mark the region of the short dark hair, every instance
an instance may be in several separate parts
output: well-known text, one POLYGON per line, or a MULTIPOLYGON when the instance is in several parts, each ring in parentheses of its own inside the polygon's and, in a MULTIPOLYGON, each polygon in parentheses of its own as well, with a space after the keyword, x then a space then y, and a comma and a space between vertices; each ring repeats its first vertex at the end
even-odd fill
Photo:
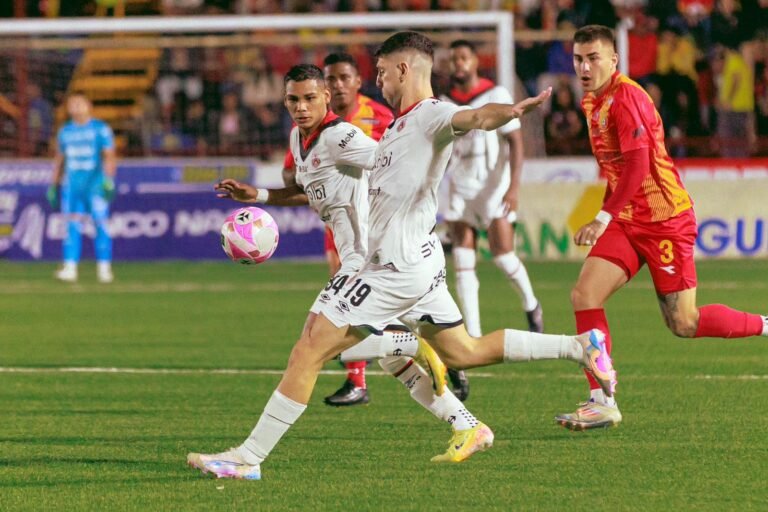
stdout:
POLYGON ((399 32, 389 37, 375 52, 375 57, 385 56, 396 52, 410 49, 415 50, 433 59, 434 53, 433 42, 427 37, 419 33, 411 31, 399 32))
POLYGON ((573 36, 573 43, 588 43, 600 40, 610 43, 615 51, 616 49, 616 43, 614 33, 612 29, 606 26, 600 25, 587 25, 578 29, 573 36))
POLYGON ((324 84, 324 76, 322 70, 317 66, 310 64, 300 64, 292 67, 284 76, 284 85, 291 81, 301 82, 307 80, 316 80, 324 84))
POLYGON ((343 63, 348 63, 359 73, 358 65, 356 59, 348 53, 339 52, 337 53, 332 53, 325 57, 323 62, 324 66, 329 66, 334 64, 343 63))
POLYGON ((468 48, 473 54, 477 54, 476 48, 474 44, 468 40, 464 39, 458 39, 451 43, 449 48, 451 49, 462 48, 460 47, 468 48))

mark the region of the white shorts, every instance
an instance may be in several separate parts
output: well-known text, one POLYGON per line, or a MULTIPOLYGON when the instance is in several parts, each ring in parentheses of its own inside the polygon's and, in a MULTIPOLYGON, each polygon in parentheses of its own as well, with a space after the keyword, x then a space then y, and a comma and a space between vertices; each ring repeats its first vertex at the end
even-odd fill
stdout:
POLYGON ((424 323, 445 327, 461 325, 463 321, 460 311, 446 285, 445 257, 438 240, 430 254, 419 263, 406 269, 396 271, 380 265, 368 264, 357 274, 336 274, 318 296, 310 311, 322 314, 338 327, 348 325, 360 327, 378 334, 398 320, 416 333, 424 323))
MULTIPOLYGON (((455 184, 451 183, 448 202, 448 209, 445 215, 445 220, 449 222, 463 222, 478 230, 486 230, 494 219, 504 218, 504 211, 503 198, 508 188, 502 186, 488 187, 473 193, 465 190, 460 192, 455 184)), ((516 211, 511 211, 506 217, 509 223, 515 222, 517 218, 516 211)))

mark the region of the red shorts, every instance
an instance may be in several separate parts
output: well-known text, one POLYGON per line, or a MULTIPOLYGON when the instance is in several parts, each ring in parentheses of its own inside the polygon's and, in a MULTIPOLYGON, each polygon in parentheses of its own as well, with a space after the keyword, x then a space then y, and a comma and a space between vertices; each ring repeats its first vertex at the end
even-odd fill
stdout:
POLYGON ((663 295, 696 287, 697 283, 694 255, 694 246, 697 234, 696 216, 691 208, 680 214, 665 221, 649 223, 627 223, 619 221, 612 221, 590 252, 589 256, 602 258, 622 268, 630 280, 646 262, 657 293, 663 295))
POLYGON ((337 254, 337 250, 334 243, 333 234, 331 230, 327 226, 325 229, 325 253, 333 253, 337 254))

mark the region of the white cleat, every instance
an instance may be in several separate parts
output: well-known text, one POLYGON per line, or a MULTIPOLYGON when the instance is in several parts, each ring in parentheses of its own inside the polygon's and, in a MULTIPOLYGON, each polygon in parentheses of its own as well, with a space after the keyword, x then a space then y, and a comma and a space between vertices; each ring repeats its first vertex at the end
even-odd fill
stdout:
POLYGON ((65 266, 56 271, 54 274, 55 279, 64 282, 73 283, 77 281, 78 277, 77 269, 72 267, 65 266))
POLYGON ((97 269, 97 279, 99 283, 107 284, 114 282, 114 276, 111 269, 97 269))
POLYGON ((560 425, 571 430, 580 431, 597 428, 604 428, 616 426, 622 421, 622 416, 618 407, 605 405, 591 401, 580 405, 576 412, 557 415, 555 419, 560 425))
POLYGON ((227 478, 253 480, 261 480, 260 464, 252 465, 246 463, 236 452, 234 448, 228 451, 216 454, 211 454, 189 453, 187 456, 187 464, 200 470, 205 474, 211 472, 218 478, 227 478))

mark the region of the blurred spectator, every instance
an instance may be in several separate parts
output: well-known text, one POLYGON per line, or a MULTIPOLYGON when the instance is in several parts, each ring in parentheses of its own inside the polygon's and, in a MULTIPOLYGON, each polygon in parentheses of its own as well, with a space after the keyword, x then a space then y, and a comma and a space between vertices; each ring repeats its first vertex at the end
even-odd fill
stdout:
MULTIPOLYGON (((537 82, 539 75, 546 70, 546 46, 540 43, 528 41, 517 40, 515 43, 515 68, 518 76, 522 82, 527 94, 534 97, 537 93, 537 82)), ((539 20, 535 13, 530 17, 519 15, 514 17, 515 31, 535 29, 539 28, 540 18, 539 20)))
POLYGON ((181 111, 181 119, 189 102, 202 98, 204 87, 202 77, 192 70, 190 59, 190 50, 186 48, 172 48, 168 54, 168 64, 163 75, 158 79, 155 87, 161 108, 170 113, 181 111))
POLYGON ((630 31, 628 36, 629 52, 629 77, 637 81, 644 86, 649 77, 656 72, 657 66, 658 42, 657 30, 659 21, 654 18, 646 16, 642 12, 638 12, 634 19, 634 28, 630 31))
POLYGON ((680 29, 669 27, 665 27, 661 32, 659 39, 657 54, 657 72, 662 75, 673 75, 688 76, 692 81, 696 79, 695 63, 697 51, 693 41, 690 37, 683 36, 680 29))
POLYGON ((748 36, 745 25, 741 18, 741 10, 735 0, 717 0, 715 10, 712 14, 712 43, 719 44, 732 48, 737 48, 748 36))
POLYGON ((754 79, 752 70, 742 54, 734 49, 722 46, 718 46, 715 51, 715 57, 713 61, 715 76, 715 82, 719 85, 717 99, 717 131, 720 147, 720 155, 726 157, 748 157, 751 149, 755 142, 754 119, 755 100, 754 79))
POLYGON ((568 81, 562 81, 554 88, 551 112, 546 116, 545 123, 546 133, 548 137, 547 152, 554 155, 561 154, 567 155, 585 151, 584 143, 586 131, 586 124, 581 110, 576 103, 573 92, 568 81))
POLYGON ((240 68, 235 73, 235 81, 239 83, 242 89, 242 101, 245 106, 253 108, 265 105, 280 104, 282 100, 283 80, 277 73, 273 72, 262 51, 259 47, 252 47, 240 52, 240 68))
POLYGON ((210 133, 210 128, 208 123, 206 110, 201 100, 195 100, 189 104, 185 117, 184 132, 192 138, 194 142, 194 151, 196 155, 202 156, 206 154, 208 147, 208 137, 210 133))
POLYGON ((222 101, 222 110, 218 116, 216 125, 218 136, 218 149, 219 153, 229 153, 240 154, 244 148, 244 144, 247 140, 248 128, 246 113, 240 105, 238 94, 233 91, 224 94, 222 101))
POLYGON ((756 65, 755 96, 755 107, 757 131, 758 135, 768 135, 768 66, 764 60, 756 65))
POLYGON ((48 150, 54 124, 53 108, 51 104, 47 99, 43 97, 40 87, 37 83, 30 83, 27 88, 28 102, 27 120, 28 142, 32 150, 32 154, 36 156, 48 156, 48 150))

